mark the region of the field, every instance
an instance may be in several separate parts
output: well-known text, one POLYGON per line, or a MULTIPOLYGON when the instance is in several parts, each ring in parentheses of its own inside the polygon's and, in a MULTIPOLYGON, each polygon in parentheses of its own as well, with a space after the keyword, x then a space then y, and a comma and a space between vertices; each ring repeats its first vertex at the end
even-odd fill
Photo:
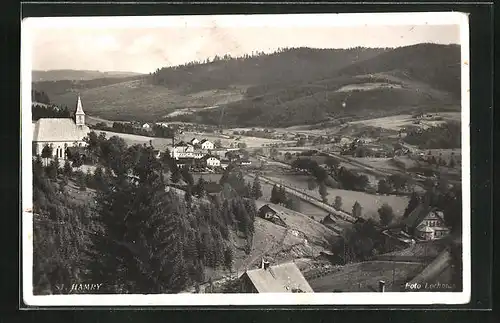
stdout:
MULTIPOLYGON (((190 141, 192 138, 207 139, 213 142, 219 139, 224 147, 229 147, 232 143, 235 147, 239 143, 245 143, 248 148, 252 148, 263 147, 275 143, 284 143, 284 141, 261 138, 241 136, 241 140, 228 139, 224 137, 213 134, 189 132, 185 132, 176 139, 176 142, 183 141, 190 141)), ((108 131, 95 130, 97 133, 104 132, 108 138, 115 135, 121 137, 126 141, 128 145, 141 144, 145 143, 148 144, 151 139, 153 147, 162 151, 172 146, 172 138, 161 138, 144 136, 131 134, 119 133, 108 131)))
POLYGON ((398 170, 398 168, 391 162, 391 158, 382 158, 362 157, 364 158, 358 157, 354 157, 351 159, 375 168, 383 170, 383 169, 392 170, 398 170))
MULTIPOLYGON (((325 217, 328 213, 325 210, 321 209, 314 205, 300 199, 300 204, 299 211, 307 216, 313 216, 314 220, 319 221, 325 217)), ((273 186, 264 182, 261 182, 261 187, 263 195, 259 200, 263 202, 268 203, 270 200, 272 188, 273 186)), ((253 178, 247 177, 246 176, 246 180, 253 182, 253 178)))
POLYGON ((366 292, 377 291, 378 287, 378 282, 383 279, 386 283, 386 291, 391 291, 392 287, 393 277, 394 279, 396 291, 398 291, 398 285, 404 283, 419 274, 426 266, 419 263, 379 261, 364 262, 351 264, 344 266, 337 272, 318 278, 309 280, 309 283, 315 292, 331 292, 335 291, 342 292, 366 292))
MULTIPOLYGON (((338 236, 338 235, 317 221, 310 218, 306 215, 300 212, 296 212, 279 205, 272 204, 274 208, 278 209, 286 214, 282 219, 290 229, 295 230, 301 233, 305 239, 314 244, 319 245, 328 245, 331 240, 338 236)), ((265 204, 271 204, 267 202, 257 201, 257 206, 258 208, 265 204)))
MULTIPOLYGON (((378 220, 378 215, 377 211, 383 203, 388 203, 393 209, 395 215, 400 216, 402 215, 408 203, 408 198, 406 197, 389 195, 375 195, 362 192, 328 188, 327 187, 329 203, 333 203, 336 196, 342 196, 342 209, 345 211, 350 213, 355 202, 357 201, 361 204, 363 216, 365 218, 373 218, 378 220)), ((305 175, 278 175, 278 174, 273 177, 265 176, 278 181, 280 181, 292 187, 303 191, 307 194, 320 198, 318 189, 313 190, 309 190, 307 182, 309 176, 305 175)))
POLYGON ((219 139, 224 147, 229 147, 232 143, 236 148, 239 143, 245 143, 247 147, 251 148, 255 147, 264 147, 271 144, 288 143, 282 140, 274 139, 270 139, 254 137, 246 136, 237 136, 237 138, 241 138, 239 140, 227 138, 227 135, 221 136, 222 135, 204 133, 190 132, 186 132, 180 135, 180 140, 188 141, 194 138, 203 139, 207 139, 213 142, 219 139))
POLYGON ((168 138, 159 138, 143 136, 131 134, 119 133, 107 131, 102 131, 98 130, 97 133, 101 133, 102 132, 106 133, 107 139, 113 136, 117 136, 123 138, 128 145, 142 144, 146 143, 148 146, 150 139, 154 148, 163 151, 167 148, 172 148, 172 140, 168 138))
MULTIPOLYGON (((412 126, 415 119, 412 118, 412 115, 406 114, 402 114, 400 115, 364 120, 355 121, 349 122, 349 125, 353 125, 360 124, 368 126, 384 128, 390 130, 399 130, 407 126, 412 126)), ((443 123, 448 120, 461 121, 461 112, 440 112, 434 115, 444 118, 440 121, 422 120, 420 125, 424 128, 437 125, 443 123)))
MULTIPOLYGON (((148 84, 144 79, 127 81, 88 89, 81 91, 81 95, 85 111, 94 115, 98 115, 103 118, 110 119, 115 119, 132 120, 138 117, 151 119, 150 121, 164 117, 175 110, 190 107, 208 107, 220 104, 237 101, 242 98, 242 94, 241 89, 236 88, 232 88, 221 90, 202 91, 194 93, 183 93, 179 91, 172 90, 164 86, 148 84)), ((51 95, 51 100, 57 104, 70 106, 74 105, 75 99, 75 93, 70 92, 60 95, 51 95)))

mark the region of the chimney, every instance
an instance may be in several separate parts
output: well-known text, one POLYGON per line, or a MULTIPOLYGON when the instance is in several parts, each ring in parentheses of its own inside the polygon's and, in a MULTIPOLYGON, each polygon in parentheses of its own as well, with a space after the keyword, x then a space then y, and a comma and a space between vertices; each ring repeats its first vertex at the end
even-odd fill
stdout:
POLYGON ((267 270, 269 268, 270 264, 271 263, 263 258, 262 261, 261 269, 267 270))
POLYGON ((379 292, 385 292, 385 281, 381 280, 379 282, 379 292))

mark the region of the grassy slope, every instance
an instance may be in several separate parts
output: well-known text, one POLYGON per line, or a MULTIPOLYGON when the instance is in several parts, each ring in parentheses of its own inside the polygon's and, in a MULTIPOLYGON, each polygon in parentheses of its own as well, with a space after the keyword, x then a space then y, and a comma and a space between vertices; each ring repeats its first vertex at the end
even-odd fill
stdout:
POLYGON ((425 264, 415 263, 390 262, 380 261, 364 262, 351 264, 344 266, 337 272, 318 278, 309 280, 309 283, 315 292, 331 292, 335 290, 346 292, 365 292, 376 291, 380 280, 386 281, 386 290, 391 292, 392 286, 393 272, 396 290, 398 285, 409 280, 421 272, 425 268, 425 264))

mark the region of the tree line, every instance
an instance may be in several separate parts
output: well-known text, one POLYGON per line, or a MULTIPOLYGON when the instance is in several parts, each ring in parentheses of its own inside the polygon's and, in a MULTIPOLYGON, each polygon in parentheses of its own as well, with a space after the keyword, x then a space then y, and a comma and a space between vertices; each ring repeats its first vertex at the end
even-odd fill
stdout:
POLYGON ((423 130, 411 130, 403 140, 409 144, 415 145, 422 149, 444 149, 461 148, 461 126, 460 122, 452 121, 448 121, 440 125, 423 130))
POLYGON ((114 122, 110 128, 105 122, 100 122, 92 127, 96 130, 106 131, 131 134, 145 136, 150 136, 162 138, 170 138, 174 137, 175 132, 174 128, 162 126, 157 124, 153 124, 149 130, 143 129, 142 126, 135 126, 131 123, 118 122, 114 122))

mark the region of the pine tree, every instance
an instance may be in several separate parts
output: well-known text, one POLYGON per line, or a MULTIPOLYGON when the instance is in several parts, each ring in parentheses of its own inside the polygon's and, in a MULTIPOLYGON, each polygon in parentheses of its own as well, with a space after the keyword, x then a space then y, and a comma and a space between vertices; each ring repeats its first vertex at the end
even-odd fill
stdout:
POLYGON ((87 186, 93 188, 95 188, 96 187, 93 174, 92 173, 88 168, 87 171, 85 175, 85 181, 87 186))
POLYGON ((77 184, 80 190, 82 191, 86 191, 87 189, 87 183, 85 174, 81 171, 79 171, 76 173, 77 179, 77 184))
POLYGON ((413 192, 411 196, 407 206, 403 214, 403 218, 405 218, 419 205, 421 201, 419 195, 415 192, 413 192))
POLYGON ((205 180, 201 176, 198 180, 197 185, 196 183, 195 193, 197 196, 197 197, 201 198, 205 196, 206 195, 205 184, 205 180))
POLYGON ((232 269, 233 257, 233 252, 231 248, 227 246, 224 252, 224 264, 227 269, 230 270, 232 269))
POLYGON ((41 176, 44 171, 43 167, 43 163, 41 158, 38 154, 38 157, 37 155, 35 161, 33 164, 33 170, 34 174, 41 176))
POLYGON ((171 175, 171 179, 172 183, 177 183, 179 182, 181 178, 181 174, 179 168, 176 166, 175 166, 172 171, 171 175))
POLYGON ((66 160, 64 164, 63 170, 63 174, 67 177, 70 177, 72 173, 72 171, 73 171, 70 163, 69 160, 66 160))
POLYGON ((192 198, 192 191, 191 186, 188 186, 185 192, 184 197, 185 200, 189 208, 190 206, 191 208, 192 198))
POLYGON ((280 194, 278 188, 279 187, 275 184, 274 183, 271 193, 270 202, 275 204, 279 204, 280 202, 280 194))
POLYGON ((341 210, 342 206, 342 197, 340 196, 336 196, 334 202, 334 208, 338 210, 341 210))
POLYGON ((328 201, 327 196, 328 194, 326 186, 324 182, 321 182, 319 186, 319 193, 324 203, 327 203, 328 201))
POLYGON ((284 186, 280 186, 279 189, 279 203, 283 205, 285 205, 287 200, 287 196, 285 187, 284 186))
POLYGON ((362 214, 362 208, 358 201, 356 201, 353 206, 352 209, 352 215, 357 218, 361 218, 362 214))
POLYGON ((252 189, 252 197, 257 200, 261 198, 262 196, 262 189, 260 185, 260 183, 259 176, 256 176, 253 182, 252 189))
POLYGON ((189 280, 187 263, 183 253, 186 244, 185 209, 176 194, 165 192, 161 179, 161 167, 155 164, 156 160, 147 147, 143 149, 138 165, 134 166, 134 174, 139 177, 138 185, 133 185, 124 174, 112 179, 110 185, 112 189, 98 192, 97 203, 97 210, 103 231, 102 235, 95 236, 92 247, 89 251, 89 279, 95 281, 113 281, 117 290, 128 293, 173 293, 181 291, 189 280))
POLYGON ((194 185, 194 180, 192 175, 189 171, 187 167, 185 168, 183 168, 181 172, 182 176, 182 177, 189 187, 194 185))

